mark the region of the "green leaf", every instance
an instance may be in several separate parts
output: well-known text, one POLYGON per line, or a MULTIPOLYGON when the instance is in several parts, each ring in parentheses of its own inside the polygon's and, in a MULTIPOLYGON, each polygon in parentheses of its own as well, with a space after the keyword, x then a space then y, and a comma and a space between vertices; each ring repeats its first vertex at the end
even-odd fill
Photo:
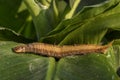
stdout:
POLYGON ((120 16, 117 15, 120 15, 120 14, 115 14, 113 15, 107 16, 105 17, 104 15, 104 19, 102 16, 97 18, 91 21, 93 22, 90 22, 89 20, 89 22, 83 25, 77 29, 68 34, 63 40, 63 41, 60 42, 60 44, 71 44, 75 43, 73 44, 77 43, 75 44, 79 43, 83 43, 90 44, 90 43, 92 44, 96 44, 100 43, 100 42, 103 38, 107 32, 107 30, 114 28, 115 29, 119 29, 119 25, 120 25, 117 21, 120 19, 120 16), (79 33, 79 37, 78 35, 79 33), (113 24, 115 25, 112 25, 113 24))
POLYGON ((120 45, 120 39, 115 39, 113 44, 116 45, 120 45))
POLYGON ((29 43, 35 41, 31 39, 28 39, 18 34, 12 30, 7 28, 1 27, 0 28, 0 40, 3 41, 13 41, 17 42, 21 43, 19 42, 24 43, 29 43))
MULTIPOLYGON (((72 1, 74 2, 73 5, 70 1, 70 3, 66 3, 66 2, 62 0, 60 1, 52 0, 48 1, 44 0, 45 1, 41 0, 24 0, 24 1, 32 16, 35 26, 37 33, 38 40, 40 40, 41 37, 43 37, 57 26, 59 23, 62 24, 62 23, 59 22, 65 22, 63 20, 69 19, 70 18, 74 16, 75 16, 75 12, 78 10, 82 13, 81 10, 78 9, 80 3, 80 1, 72 1), (61 7, 62 6, 64 7, 61 7)), ((96 15, 100 13, 101 13, 107 9, 111 6, 115 4, 113 3, 114 4, 108 3, 110 4, 106 3, 106 0, 104 1, 96 1, 96 3, 101 3, 103 2, 107 4, 103 4, 103 7, 102 8, 100 7, 100 10, 99 12, 97 9, 99 9, 99 8, 93 9, 94 12, 96 9, 97 11, 96 14, 96 15), (105 9, 103 8, 104 6, 105 8, 105 9)), ((84 2, 80 5, 84 4, 84 5, 80 7, 84 7, 83 6, 87 4, 88 5, 87 3, 85 4, 85 2, 84 2)), ((90 5, 92 4, 89 4, 92 9, 94 7, 90 5)), ((83 11, 83 12, 87 9, 88 10, 90 8, 87 8, 84 10, 83 11)), ((73 22, 72 21, 71 19, 69 23, 73 22)), ((75 25, 73 24, 75 23, 71 24, 71 25, 75 25)), ((82 17, 84 15, 80 16, 82 17)), ((95 5, 94 8, 96 7, 95 5)), ((90 11, 86 12, 87 13, 90 11)), ((69 24, 64 24, 67 25, 69 24)), ((62 25, 61 26, 62 28, 62 25)))
MULTIPOLYGON (((92 2, 90 1, 86 2, 86 1, 81 2, 81 4, 77 7, 81 7, 80 8, 79 12, 70 19, 62 21, 54 30, 49 33, 50 35, 53 34, 60 32, 64 29, 69 26, 70 27, 76 24, 80 23, 84 23, 84 21, 85 21, 93 17, 93 18, 98 15, 108 10, 110 10, 108 9, 112 7, 110 6, 115 6, 118 2, 114 0, 105 1, 107 0, 103 1, 105 2, 101 1, 104 2, 98 5, 89 5, 87 4, 92 2), (88 6, 83 6, 86 5, 88 6)), ((99 2, 97 1, 95 1, 94 4, 99 2)))
MULTIPOLYGON (((67 44, 91 44, 89 43, 93 44, 97 44, 100 43, 100 42, 103 38, 109 29, 110 30, 120 30, 119 25, 120 27, 120 24, 116 21, 119 21, 120 17, 120 13, 119 8, 120 10, 120 5, 119 3, 115 4, 113 5, 115 6, 110 7, 112 8, 108 10, 103 13, 93 17, 91 17, 87 19, 80 22, 76 23, 77 22, 73 20, 77 18, 72 18, 73 22, 71 21, 70 25, 68 20, 67 22, 66 22, 62 24, 62 22, 58 27, 62 29, 59 30, 58 28, 57 32, 55 29, 52 34, 51 34, 46 37, 42 38, 42 41, 48 43, 53 43, 53 44, 55 43, 60 45, 67 44), (65 25, 69 24, 68 25, 68 26, 65 25)), ((80 17, 78 18, 81 20, 83 20, 80 17)), ((79 21, 78 19, 77 21, 79 21)))
POLYGON ((45 36, 48 32, 52 30, 57 23, 55 22, 59 20, 55 20, 57 19, 58 12, 57 11, 56 4, 55 0, 51 1, 52 2, 48 4, 50 4, 50 6, 46 8, 43 8, 46 7, 46 5, 44 5, 37 1, 37 2, 36 4, 34 0, 24 0, 24 1, 32 16, 35 27, 37 34, 38 41, 42 36, 45 36), (39 4, 43 6, 44 6, 44 7, 39 6, 39 4))
MULTIPOLYGON (((20 19, 20 17, 23 17, 18 14, 17 13, 19 7, 21 3, 21 0, 13 0, 13 4, 12 2, 11 4, 9 0, 1 0, 0 3, 0 26, 8 26, 6 27, 15 26, 20 26, 22 22, 22 20, 23 20, 26 18, 20 19), (15 6, 16 3, 16 8, 15 6), (15 24, 16 23, 18 24, 15 24)), ((14 28, 16 27, 12 28, 12 29, 16 29, 18 27, 14 28)), ((26 14, 28 14, 27 12, 26 14)), ((24 12, 25 14, 25 11, 24 12)))
POLYGON ((0 42, 0 79, 3 80, 120 80, 120 79, 116 73, 116 72, 120 65, 120 60, 119 56, 120 50, 119 39, 120 39, 119 35, 115 35, 115 36, 111 38, 110 35, 113 31, 114 34, 119 33, 120 29, 120 23, 117 21, 120 21, 120 0, 101 0, 97 1, 85 0, 80 1, 72 0, 69 1, 65 0, 18 0, 13 0, 12 4, 11 1, 5 0, 1 0, 0 3, 0 25, 5 26, 6 27, 0 27, 0 40, 4 40, 0 42), (39 55, 34 55, 29 53, 25 54, 17 54, 12 51, 12 48, 16 46, 22 44, 20 43, 14 43, 17 42, 23 42, 21 43, 34 42, 30 40, 31 39, 36 39, 36 35, 39 42, 40 39, 43 42, 56 44, 60 45, 69 44, 98 44, 104 39, 105 39, 107 43, 109 41, 117 38, 118 40, 113 43, 114 45, 107 50, 109 51, 105 54, 96 53, 96 54, 81 55, 64 57, 57 61, 52 57, 46 57, 39 55), (24 38, 26 37, 29 38, 29 39, 24 38), (14 41, 15 42, 10 42, 10 41, 14 41), (22 34, 22 37, 21 35, 17 34, 22 34), (61 8, 59 7, 64 6, 61 8), (12 12, 9 14, 7 13, 12 12), (29 12, 27 10, 28 8, 29 12), (36 33, 35 31, 36 28, 36 33))
POLYGON ((104 55, 97 54, 94 54, 90 55, 86 55, 82 56, 70 57, 61 59, 58 64, 56 73, 55 78, 54 80, 119 80, 119 79, 114 70, 108 62, 108 61, 104 55))
POLYGON ((49 80, 47 79, 52 80, 52 75, 54 70, 55 64, 55 60, 52 58, 50 58, 42 57, 30 54, 17 54, 12 52, 12 48, 20 44, 12 42, 10 42, 0 41, 0 75, 1 73, 0 78, 2 80, 49 80))
POLYGON ((11 29, 27 38, 31 39, 35 39, 36 38, 36 34, 33 23, 32 24, 32 19, 30 15, 23 2, 21 1, 23 0, 12 0, 12 4, 10 0, 0 0, 0 26, 3 26, 7 28, 11 29), (34 29, 34 33, 33 31, 34 29))
MULTIPOLYGON (((65 57, 61 59, 57 62, 55 62, 55 59, 51 57, 45 57, 38 55, 34 55, 29 53, 25 54, 17 54, 12 51, 12 48, 18 45, 20 45, 20 42, 19 44, 14 42, 6 41, 0 41, 0 79, 3 80, 9 80, 7 79, 14 80, 52 80, 90 80, 120 80, 116 73, 116 65, 114 62, 115 57, 113 55, 115 54, 112 52, 113 48, 110 52, 109 50, 107 54, 98 54, 100 53, 84 55, 76 56, 71 56, 65 57), (114 58, 111 58, 112 57, 114 58)), ((117 49, 116 47, 115 49, 117 49)))
POLYGON ((75 1, 74 1, 70 11, 68 11, 70 12, 66 14, 65 19, 70 19, 73 15, 76 10, 76 9, 81 1, 82 0, 77 0, 75 1))

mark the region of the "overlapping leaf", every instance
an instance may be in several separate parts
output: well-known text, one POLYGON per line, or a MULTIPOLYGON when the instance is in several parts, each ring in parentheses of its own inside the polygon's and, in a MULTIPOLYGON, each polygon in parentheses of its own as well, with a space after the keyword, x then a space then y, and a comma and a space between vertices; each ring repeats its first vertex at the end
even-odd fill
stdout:
MULTIPOLYGON (((63 58, 57 63, 55 61, 55 59, 50 57, 50 58, 34 55, 29 53, 27 54, 14 54, 16 53, 12 52, 12 48, 20 44, 13 42, 1 41, 0 44, 0 52, 1 50, 0 57, 0 76, 1 80, 6 80, 10 79, 15 80, 27 80, 25 79, 34 80, 72 80, 84 80, 82 79, 87 80, 119 80, 119 78, 116 73, 116 67, 119 67, 116 65, 118 65, 115 60, 116 59, 112 49, 109 49, 112 51, 108 51, 108 53, 104 55, 102 54, 95 54, 80 56, 71 56, 64 58, 63 58), (8 46, 9 44, 9 48, 8 46), (56 63, 57 65, 55 65, 56 63), (111 54, 113 55, 110 55, 111 54)), ((118 47, 116 46, 117 47, 113 49, 118 49, 117 55, 119 55, 118 47)))
POLYGON ((107 32, 107 30, 111 29, 118 30, 120 29, 119 26, 120 24, 116 21, 119 21, 120 17, 119 19, 120 16, 118 16, 120 13, 119 8, 120 10, 120 7, 119 2, 115 3, 114 2, 116 0, 111 0, 111 1, 108 5, 108 3, 105 4, 101 6, 93 8, 91 7, 85 8, 89 10, 83 10, 83 12, 75 17, 73 17, 73 19, 62 22, 58 27, 54 30, 46 37, 42 39, 44 41, 42 42, 52 43, 61 44, 59 45, 68 44, 72 44, 89 43, 95 43, 95 44, 99 43, 104 36, 107 32), (112 3, 114 3, 115 4, 109 4, 112 3), (94 33, 94 37, 93 35, 94 33), (102 13, 103 12, 105 13, 102 13), (115 25, 112 25, 113 24, 115 25))
POLYGON ((29 43, 35 41, 32 39, 28 39, 18 34, 12 30, 7 28, 1 27, 0 28, 0 41, 12 41, 20 43, 29 43))
POLYGON ((18 33, 27 38, 32 39, 36 39, 36 31, 35 31, 31 16, 30 15, 24 4, 22 0, 13 0, 11 4, 11 1, 7 0, 0 0, 0 26, 11 29, 12 30, 18 33))
POLYGON ((0 25, 8 27, 6 28, 0 28, 0 40, 6 40, 4 41, 0 41, 0 79, 3 80, 59 80, 95 80, 119 80, 119 78, 116 72, 120 65, 119 58, 120 48, 119 39, 119 35, 114 36, 113 35, 113 33, 116 34, 115 32, 119 33, 120 29, 120 22, 119 24, 120 18, 120 0, 98 0, 100 1, 92 0, 81 0, 83 1, 75 0, 71 0, 67 1, 63 0, 22 0, 24 1, 18 0, 13 0, 14 3, 9 2, 11 1, 5 0, 1 0, 0 3, 0 9, 1 13, 0 25), (91 43, 95 44, 99 44, 101 41, 106 42, 116 39, 117 39, 113 45, 114 46, 109 48, 107 53, 105 54, 94 54, 78 56, 70 56, 63 58, 56 62, 54 58, 48 57, 50 58, 31 54, 16 54, 12 52, 12 48, 20 44, 16 43, 17 42, 24 42, 26 43, 33 42, 29 39, 34 39, 36 40, 35 36, 36 37, 37 35, 37 39, 47 43, 63 45, 66 44, 87 44, 91 43), (30 16, 22 2, 24 2, 31 15, 30 16), (13 9, 13 12, 12 12, 8 15, 9 10, 10 10, 13 9), (13 4, 17 4, 15 8, 13 4), (114 37, 109 37, 111 35, 114 37), (10 41, 15 41, 13 42, 8 42, 10 41), (7 16, 2 16, 2 15, 6 15, 7 16), (23 34, 21 35, 23 36, 19 35, 18 34, 23 34), (6 8, 7 6, 9 9, 6 8), (62 8, 60 7, 63 6, 62 8), (16 16, 17 13, 17 18, 16 16), (33 19, 33 24, 32 22, 33 19), (36 33, 35 31, 36 28, 36 33))
POLYGON ((23 54, 19 55, 20 54, 16 54, 12 52, 12 47, 17 46, 15 45, 20 45, 17 43, 4 41, 0 41, 0 75, 1 73, 0 78, 2 80, 22 80, 20 79, 25 80, 44 80, 48 78, 50 79, 54 68, 55 64, 55 60, 52 58, 47 58, 34 55, 26 54, 28 55, 23 54), (8 46, 9 44, 9 48, 8 46))

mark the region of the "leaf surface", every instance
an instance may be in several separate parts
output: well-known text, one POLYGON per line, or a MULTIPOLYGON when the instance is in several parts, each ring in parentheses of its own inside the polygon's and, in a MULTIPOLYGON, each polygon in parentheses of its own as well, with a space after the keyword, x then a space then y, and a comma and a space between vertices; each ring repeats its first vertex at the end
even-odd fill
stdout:
POLYGON ((10 42, 0 41, 0 75, 1 73, 0 78, 2 80, 22 80, 20 79, 25 80, 46 80, 44 79, 48 80, 47 78, 51 79, 52 77, 51 78, 52 73, 54 70, 55 64, 55 60, 52 58, 47 58, 34 55, 30 54, 17 54, 13 53, 12 48, 20 44, 12 42, 10 42))

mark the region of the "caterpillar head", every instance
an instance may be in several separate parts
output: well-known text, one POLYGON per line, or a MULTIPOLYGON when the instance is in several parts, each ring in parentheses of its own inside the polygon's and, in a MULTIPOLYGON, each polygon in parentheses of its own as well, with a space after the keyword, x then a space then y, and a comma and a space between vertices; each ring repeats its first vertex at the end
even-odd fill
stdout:
POLYGON ((25 52, 25 47, 26 46, 22 45, 20 46, 19 46, 12 48, 13 51, 18 53, 23 52, 25 52))

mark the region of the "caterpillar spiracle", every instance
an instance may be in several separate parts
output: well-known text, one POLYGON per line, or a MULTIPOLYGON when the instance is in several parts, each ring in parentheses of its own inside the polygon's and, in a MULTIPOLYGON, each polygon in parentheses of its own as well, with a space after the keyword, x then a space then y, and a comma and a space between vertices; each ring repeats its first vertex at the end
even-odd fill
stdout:
POLYGON ((33 43, 21 45, 17 46, 13 48, 13 51, 17 53, 28 52, 30 52, 42 55, 50 56, 54 57, 59 58, 67 56, 75 55, 88 54, 95 52, 98 53, 105 53, 105 52, 107 49, 108 48, 112 45, 112 42, 108 43, 110 44, 104 45, 96 45, 92 44, 84 45, 74 45, 76 46, 70 45, 60 46, 48 44, 42 43, 33 43))

